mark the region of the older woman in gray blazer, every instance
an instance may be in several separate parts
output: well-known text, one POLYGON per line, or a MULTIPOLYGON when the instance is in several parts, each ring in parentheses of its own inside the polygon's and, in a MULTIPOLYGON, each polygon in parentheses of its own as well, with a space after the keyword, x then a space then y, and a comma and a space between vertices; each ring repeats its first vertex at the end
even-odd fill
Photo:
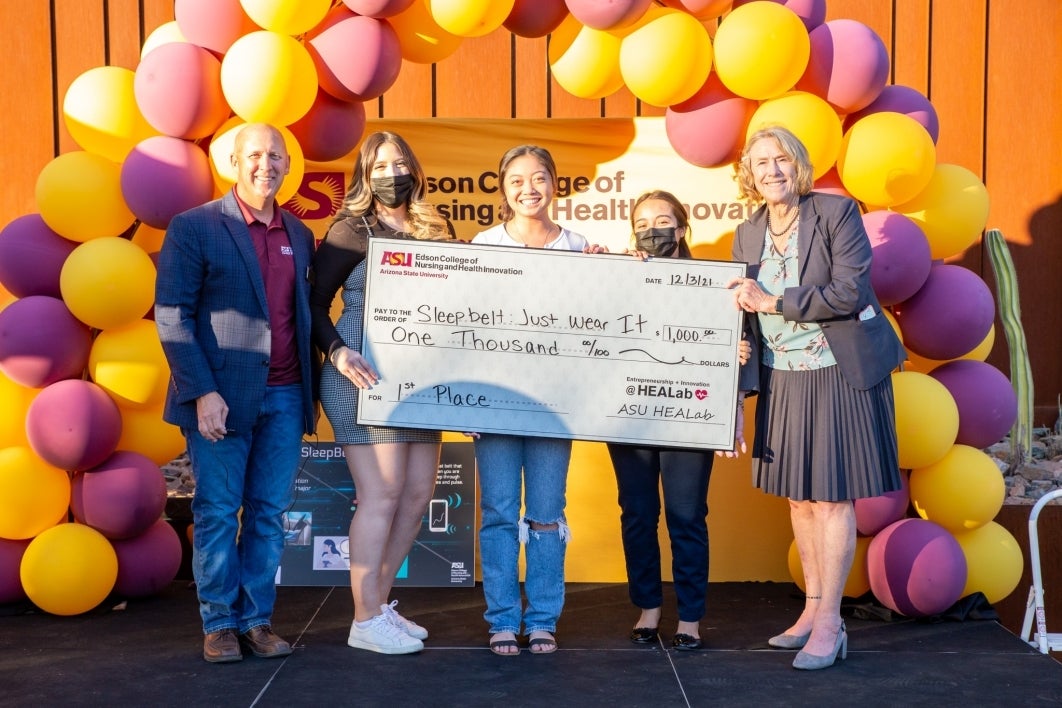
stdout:
POLYGON ((732 256, 748 264, 747 277, 732 281, 738 307, 756 316, 748 318, 754 361, 759 361, 753 471, 755 484, 765 492, 788 498, 796 543, 804 573, 806 600, 803 612, 793 625, 768 641, 773 648, 801 649, 792 665, 799 669, 824 669, 846 655, 847 637, 840 613, 841 594, 853 559, 856 533, 853 500, 900 489, 891 372, 904 358, 903 350, 870 286, 871 246, 855 201, 844 197, 812 192, 812 169, 805 146, 787 129, 772 125, 752 134, 735 169, 741 197, 762 205, 736 230, 732 256))

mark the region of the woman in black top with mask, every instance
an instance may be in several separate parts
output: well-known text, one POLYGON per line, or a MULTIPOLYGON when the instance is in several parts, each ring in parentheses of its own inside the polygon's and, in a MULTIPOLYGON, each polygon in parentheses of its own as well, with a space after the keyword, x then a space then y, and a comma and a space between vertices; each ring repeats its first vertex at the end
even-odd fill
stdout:
POLYGON ((395 133, 377 132, 367 136, 361 145, 349 192, 314 257, 314 283, 310 300, 314 342, 328 357, 321 376, 320 395, 323 408, 343 449, 357 491, 358 505, 350 525, 350 561, 354 614, 348 645, 391 655, 421 651, 427 630, 401 616, 387 600, 397 572, 420 529, 422 519, 434 489, 441 444, 439 431, 384 428, 356 424, 357 391, 373 387, 380 376, 361 354, 368 240, 374 237, 452 239, 453 226, 423 199, 427 192, 427 178, 408 144, 395 133), (330 317, 331 301, 342 288, 343 312, 334 325, 330 317))
MULTIPOLYGON (((663 488, 663 504, 672 552, 672 572, 678 607, 678 624, 671 643, 676 650, 695 650, 701 647, 699 623, 705 612, 709 554, 707 521, 707 496, 714 455, 708 450, 608 443, 608 448, 617 479, 622 535, 630 600, 642 611, 629 638, 637 644, 657 644, 662 607, 661 557, 657 530, 661 507, 659 488, 663 488)), ((635 243, 632 254, 643 259, 665 257, 692 258, 686 239, 689 231, 688 213, 683 204, 670 192, 655 190, 641 195, 634 203, 631 220, 635 243)), ((745 447, 738 415, 737 449, 745 447)), ((743 364, 748 356, 748 344, 738 350, 743 364)))

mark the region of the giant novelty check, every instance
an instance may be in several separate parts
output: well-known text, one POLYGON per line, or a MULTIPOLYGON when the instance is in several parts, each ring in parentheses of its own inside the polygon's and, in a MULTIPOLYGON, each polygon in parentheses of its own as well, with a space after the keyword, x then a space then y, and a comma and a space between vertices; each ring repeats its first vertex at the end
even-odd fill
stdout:
POLYGON ((741 314, 725 284, 746 271, 743 263, 662 258, 643 261, 629 256, 476 245, 461 243, 373 238, 369 242, 363 352, 382 377, 372 389, 360 392, 357 415, 360 424, 499 433, 685 447, 733 449, 741 314))

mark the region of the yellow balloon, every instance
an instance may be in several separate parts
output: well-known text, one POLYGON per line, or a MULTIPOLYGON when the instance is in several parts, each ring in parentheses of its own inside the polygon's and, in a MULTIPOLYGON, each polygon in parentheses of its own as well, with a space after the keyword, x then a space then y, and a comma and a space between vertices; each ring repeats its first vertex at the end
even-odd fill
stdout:
POLYGON ((162 24, 150 33, 144 41, 140 54, 141 60, 154 49, 164 44, 171 43, 182 43, 187 41, 180 29, 177 22, 174 20, 162 24))
POLYGON ((71 487, 68 473, 46 463, 27 446, 20 445, 0 449, 0 538, 15 540, 29 539, 65 520, 70 500, 71 487))
POLYGON ((122 195, 120 180, 121 165, 95 153, 76 151, 60 155, 48 163, 38 174, 35 190, 35 195, 39 213, 46 224, 58 234, 70 240, 82 242, 97 238, 119 236, 135 222, 135 217, 126 204, 122 195))
POLYGON ((722 83, 736 95, 755 100, 763 100, 780 95, 791 89, 805 72, 810 55, 810 39, 806 28, 799 16, 783 5, 771 2, 753 2, 738 7, 723 18, 716 32, 714 41, 715 69, 722 83))
POLYGON ((414 0, 410 7, 398 14, 387 19, 398 35, 402 59, 416 63, 429 64, 441 61, 455 52, 462 42, 462 38, 451 33, 440 27, 434 19, 428 6, 429 0, 414 0))
POLYGON ((89 526, 73 523, 66 523, 46 530, 31 541, 24 554, 20 568, 20 576, 24 590, 31 601, 41 609, 54 615, 69 616, 84 613, 99 605, 113 589, 117 577, 118 565, 116 552, 107 538, 89 526))
POLYGON ((868 115, 855 122, 844 135, 837 161, 837 171, 844 186, 855 199, 880 207, 889 207, 912 199, 926 187, 933 176, 936 159, 936 148, 926 129, 908 115, 891 112, 881 112, 868 115))
POLYGON ((161 249, 162 243, 165 235, 165 231, 140 223, 133 234, 131 240, 135 244, 142 248, 148 254, 158 253, 161 249))
POLYGON ((807 148, 813 168, 814 179, 822 178, 833 166, 839 153, 843 135, 840 117, 825 100, 810 93, 799 91, 792 91, 775 98, 764 101, 754 112, 747 130, 746 139, 766 124, 779 124, 789 129, 807 148))
POLYGON ((60 290, 67 306, 78 319, 93 328, 102 329, 124 326, 143 318, 153 305, 156 274, 154 262, 140 247, 125 239, 110 236, 84 243, 73 250, 64 263, 60 275, 60 290))
MULTIPOLYGON (((230 190, 236 182, 237 176, 230 159, 234 148, 236 135, 246 123, 238 117, 232 117, 221 126, 212 138, 209 148, 209 152, 215 184, 222 195, 230 190)), ((295 195, 301 185, 305 172, 305 159, 303 151, 297 139, 287 127, 277 126, 283 137, 290 157, 290 168, 277 195, 277 202, 282 205, 295 195)))
POLYGON ((687 13, 667 9, 648 13, 644 22, 640 22, 634 30, 624 34, 620 47, 619 64, 622 78, 632 93, 646 103, 662 107, 680 103, 691 97, 706 81, 710 72, 713 55, 711 40, 704 25, 687 13))
POLYGON ((1021 547, 1006 528, 994 521, 990 521, 979 528, 954 535, 967 560, 968 574, 963 596, 978 592, 983 593, 989 603, 994 604, 1001 601, 1010 595, 1020 582, 1024 565, 1021 547))
POLYGON ((157 464, 162 465, 173 460, 185 450, 186 442, 178 427, 165 422, 162 418, 163 404, 160 402, 150 407, 137 409, 119 406, 122 419, 122 429, 117 449, 137 452, 147 457, 157 464))
POLYGON ((285 35, 300 35, 315 27, 325 16, 331 6, 331 0, 240 0, 240 4, 249 18, 262 28, 285 35))
POLYGON ((614 93, 623 87, 623 78, 620 71, 619 60, 622 39, 611 33, 584 26, 569 14, 552 34, 548 50, 548 56, 552 75, 563 89, 574 96, 587 99, 603 98, 614 93))
POLYGON ((29 388, 16 383, 0 372, 0 401, 4 401, 0 408, 0 449, 13 446, 29 446, 25 428, 25 418, 30 404, 36 396, 42 389, 29 388))
POLYGON ((159 134, 141 114, 134 96, 134 71, 114 66, 103 66, 90 69, 77 77, 68 88, 63 101, 64 122, 73 139, 82 149, 102 156, 114 162, 122 162, 135 145, 145 139, 159 134))
MULTIPOLYGON (((870 591, 870 584, 867 557, 868 550, 872 537, 857 536, 852 564, 842 592, 844 596, 854 598, 859 597, 870 591)), ((794 538, 789 548, 787 559, 788 568, 794 582, 802 592, 806 592, 802 565, 794 538)))
POLYGON ((925 467, 941 460, 953 446, 958 433, 959 417, 958 408, 951 394, 945 386, 928 375, 911 371, 891 373, 894 391, 898 450, 900 467, 908 469, 925 467))
POLYGON ((980 450, 966 445, 955 444, 945 456, 934 464, 912 470, 910 477, 910 493, 911 501, 919 516, 942 526, 954 534, 979 528, 994 518, 1002 506, 1006 492, 1002 474, 990 457, 980 450))
POLYGON ((93 342, 89 356, 89 373, 92 381, 108 392, 120 407, 142 408, 161 403, 164 399, 169 383, 170 369, 162 348, 154 321, 140 319, 122 327, 108 329, 100 333, 93 342))
POLYGON ((515 0, 428 0, 428 5, 432 18, 443 30, 460 37, 478 37, 488 34, 501 26, 514 7, 515 0))
POLYGON ((303 117, 315 101, 318 84, 316 69, 308 50, 293 37, 265 30, 243 35, 233 43, 222 60, 220 77, 223 93, 233 112, 247 122, 262 122, 280 126, 287 126, 303 117))
POLYGON ((910 200, 893 206, 893 210, 903 214, 912 219, 924 232, 929 242, 932 259, 942 259, 959 254, 978 241, 987 221, 989 209, 989 197, 986 187, 974 173, 963 167, 951 164, 938 164, 925 188, 910 200))

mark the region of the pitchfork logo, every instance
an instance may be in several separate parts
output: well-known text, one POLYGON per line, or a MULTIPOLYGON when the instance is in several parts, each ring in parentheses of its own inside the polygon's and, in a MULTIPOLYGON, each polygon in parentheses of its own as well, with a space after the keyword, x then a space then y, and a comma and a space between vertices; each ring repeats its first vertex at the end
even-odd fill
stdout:
POLYGON ((306 172, 296 194, 283 206, 302 219, 311 220, 325 219, 336 213, 341 207, 345 191, 344 174, 340 172, 306 172))

